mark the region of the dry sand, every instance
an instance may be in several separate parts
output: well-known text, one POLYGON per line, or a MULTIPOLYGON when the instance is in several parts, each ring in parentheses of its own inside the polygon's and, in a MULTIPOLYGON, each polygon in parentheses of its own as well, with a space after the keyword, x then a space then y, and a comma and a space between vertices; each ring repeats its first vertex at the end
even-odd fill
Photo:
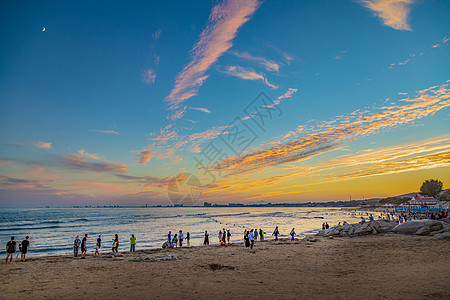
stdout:
POLYGON ((39 258, 26 262, 14 262, 10 264, 1 264, 1 278, 0 299, 32 298, 37 299, 127 299, 131 297, 138 299, 208 299, 212 298, 283 299, 362 299, 377 298, 400 299, 450 299, 450 241, 435 241, 425 237, 403 236, 384 237, 380 236, 364 236, 366 237, 328 239, 320 238, 315 242, 300 240, 293 244, 284 240, 277 244, 272 241, 257 242, 254 251, 246 250, 242 244, 225 247, 216 246, 138 251, 134 254, 125 253, 122 261, 110 261, 89 256, 85 259, 73 258, 65 256, 39 258), (152 257, 158 259, 169 253, 176 256, 178 260, 151 262, 134 262, 128 260, 137 257, 152 257))

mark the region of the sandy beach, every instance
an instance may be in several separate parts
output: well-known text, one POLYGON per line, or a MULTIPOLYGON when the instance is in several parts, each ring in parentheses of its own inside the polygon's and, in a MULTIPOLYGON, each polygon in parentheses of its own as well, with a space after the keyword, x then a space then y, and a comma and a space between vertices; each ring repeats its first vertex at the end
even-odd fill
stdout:
POLYGON ((166 299, 171 298, 194 299, 206 299, 211 297, 281 299, 360 299, 377 298, 400 299, 449 299, 450 267, 450 241, 435 241, 426 237, 404 236, 365 236, 352 238, 317 238, 316 242, 298 240, 293 244, 284 239, 276 245, 273 241, 257 242, 254 251, 246 250, 242 244, 225 247, 216 246, 173 249, 144 250, 132 254, 125 253, 117 260, 100 259, 91 255, 84 259, 61 256, 37 258, 27 262, 15 262, 1 265, 1 299, 33 298, 38 299, 72 299, 103 298, 114 299, 133 297, 140 299, 166 299), (129 261, 139 257, 155 258, 157 262, 129 261), (160 261, 167 253, 176 256, 176 260, 160 261))

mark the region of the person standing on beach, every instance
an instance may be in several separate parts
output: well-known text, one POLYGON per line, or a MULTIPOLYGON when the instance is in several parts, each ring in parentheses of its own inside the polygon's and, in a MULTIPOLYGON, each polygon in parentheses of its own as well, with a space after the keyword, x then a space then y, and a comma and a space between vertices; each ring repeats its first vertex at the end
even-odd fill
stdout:
POLYGON ((207 231, 205 231, 204 238, 204 244, 205 246, 209 245, 209 235, 207 231))
POLYGON ((291 242, 294 242, 294 236, 296 235, 295 230, 294 228, 293 228, 290 233, 291 237, 291 242))
POLYGON ((265 233, 261 228, 259 229, 260 241, 264 241, 264 235, 265 233))
POLYGON ((254 231, 252 228, 249 234, 250 245, 250 249, 253 250, 254 242, 254 231))
POLYGON ((187 232, 186 237, 187 246, 189 247, 190 245, 190 234, 191 233, 187 232))
POLYGON ((6 244, 6 250, 7 254, 5 262, 8 263, 8 258, 10 258, 10 263, 12 263, 12 260, 15 252, 17 248, 17 244, 14 240, 15 238, 16 237, 12 236, 10 241, 6 244))
POLYGON ((135 252, 136 240, 136 239, 134 235, 133 233, 130 239, 130 252, 135 252))
POLYGON ((29 236, 27 236, 26 235, 25 240, 22 241, 21 246, 22 244, 21 251, 21 261, 26 261, 26 256, 28 248, 30 244, 29 240, 29 236))
POLYGON ((184 236, 182 232, 182 230, 180 230, 179 233, 179 243, 180 247, 182 247, 184 236))
POLYGON ((245 229, 244 234, 244 243, 246 248, 248 248, 250 246, 249 237, 249 231, 248 233, 247 229, 245 229))
POLYGON ((84 234, 86 235, 83 237, 81 245, 82 257, 85 257, 87 250, 87 240, 88 234, 84 234))
POLYGON ((101 240, 101 235, 99 235, 97 239, 97 243, 100 250, 101 247, 101 243, 102 239, 101 240))
POLYGON ((78 251, 81 243, 81 239, 80 241, 79 236, 76 236, 75 240, 74 241, 74 257, 77 257, 78 255, 78 251))
POLYGON ((115 234, 115 238, 112 240, 114 241, 113 244, 112 251, 114 254, 114 252, 118 253, 119 240, 118 235, 119 234, 115 234))
POLYGON ((278 229, 278 227, 277 225, 272 235, 275 236, 275 242, 278 242, 278 235, 280 235, 280 233, 278 229))
POLYGON ((219 243, 223 242, 222 241, 222 237, 223 233, 222 235, 222 230, 220 230, 218 235, 219 243))
POLYGON ((223 228, 223 232, 222 241, 225 246, 226 243, 226 232, 225 228, 223 228))
POLYGON ((229 228, 227 231, 227 241, 229 245, 230 243, 231 233, 229 228))
POLYGON ((99 247, 100 249, 98 242, 96 245, 94 256, 100 255, 99 252, 99 247))
POLYGON ((172 242, 172 238, 171 231, 170 230, 168 234, 168 238, 169 246, 172 242))

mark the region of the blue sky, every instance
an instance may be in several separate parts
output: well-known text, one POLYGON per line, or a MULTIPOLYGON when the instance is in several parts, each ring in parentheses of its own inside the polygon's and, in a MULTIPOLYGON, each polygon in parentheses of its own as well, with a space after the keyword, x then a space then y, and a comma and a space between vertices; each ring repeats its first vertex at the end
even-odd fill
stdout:
POLYGON ((450 6, 447 1, 369 0, 365 1, 249 1, 141 2, 125 3, 112 1, 81 2, 61 1, 2 3, 0 63, 0 177, 0 205, 21 206, 97 204, 168 204, 167 184, 175 175, 183 183, 183 171, 196 175, 204 186, 202 200, 220 203, 237 202, 285 202, 343 200, 352 194, 361 197, 381 197, 417 190, 424 179, 438 177, 446 183, 449 179, 449 69, 450 6), (258 137, 239 153, 227 153, 208 165, 197 164, 211 142, 220 148, 220 137, 230 136, 236 116, 258 137), (243 110, 262 92, 269 97, 274 116, 261 128, 256 125, 259 116, 243 110))

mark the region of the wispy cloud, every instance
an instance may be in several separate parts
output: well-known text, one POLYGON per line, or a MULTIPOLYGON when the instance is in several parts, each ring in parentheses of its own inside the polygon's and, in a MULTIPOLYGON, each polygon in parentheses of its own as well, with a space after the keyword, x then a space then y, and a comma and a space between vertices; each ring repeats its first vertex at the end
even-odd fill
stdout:
POLYGON ((79 154, 68 154, 66 155, 62 155, 61 158, 63 165, 71 168, 98 173, 103 172, 111 173, 116 172, 126 172, 130 167, 120 162, 114 163, 116 162, 109 162, 104 160, 102 161, 90 162, 83 156, 79 154))
POLYGON ((155 152, 151 150, 150 151, 151 147, 146 147, 146 148, 139 150, 133 151, 133 152, 138 154, 133 158, 135 159, 137 163, 144 165, 146 165, 151 159, 155 154, 155 152))
POLYGON ((157 29, 153 34, 154 35, 152 35, 155 40, 158 40, 160 37, 161 33, 161 29, 157 29))
POLYGON ((50 142, 45 142, 40 141, 36 142, 31 143, 38 148, 46 149, 47 149, 47 150, 52 148, 52 143, 50 142))
MULTIPOLYGON (((358 111, 342 117, 335 120, 331 123, 324 126, 319 126, 318 131, 314 131, 301 138, 293 138, 299 133, 293 132, 289 133, 291 140, 279 143, 258 151, 231 157, 220 164, 220 168, 231 173, 240 173, 296 161, 308 158, 318 154, 331 151, 339 146, 364 136, 405 124, 410 124, 421 118, 432 115, 450 105, 450 91, 447 83, 440 86, 435 86, 418 92, 418 97, 411 99, 402 99, 406 104, 396 104, 372 110, 358 111)), ((303 126, 300 131, 303 132, 303 126)))
POLYGON ((335 58, 333 59, 340 60, 343 58, 343 57, 348 51, 349 50, 345 50, 341 51, 333 57, 335 58))
POLYGON ((142 75, 142 80, 146 85, 150 85, 155 83, 156 75, 155 71, 151 69, 145 69, 142 75))
POLYGON ((194 107, 189 107, 189 109, 197 110, 205 113, 210 113, 212 112, 208 109, 199 107, 200 108, 194 107))
POLYGON ((180 118, 184 114, 179 112, 180 104, 184 102, 198 93, 198 89, 209 76, 204 74, 217 60, 223 54, 232 46, 232 41, 235 37, 239 28, 248 21, 259 6, 259 2, 255 0, 242 1, 238 0, 231 0, 227 1, 222 1, 214 6, 210 15, 208 22, 200 35, 200 39, 191 51, 191 60, 176 77, 175 85, 170 93, 164 100, 169 103, 171 110, 179 110, 176 118, 180 118))
POLYGON ((383 23, 387 26, 391 27, 398 30, 412 30, 408 22, 408 17, 410 9, 410 5, 415 2, 412 0, 361 0, 362 5, 368 8, 373 11, 376 16, 382 19, 383 23))
POLYGON ((87 152, 83 149, 82 149, 78 151, 79 154, 87 158, 95 160, 99 160, 102 158, 96 154, 91 154, 87 152))
POLYGON ((95 132, 99 133, 112 134, 119 135, 120 133, 116 131, 111 130, 107 130, 93 129, 89 129, 90 132, 95 132))
POLYGON ((272 84, 268 82, 268 81, 264 74, 260 73, 258 73, 254 70, 250 68, 246 68, 239 66, 224 66, 226 67, 222 67, 218 68, 218 71, 222 72, 222 73, 243 79, 248 80, 260 80, 266 85, 274 89, 278 89, 278 86, 272 84))
POLYGON ((280 67, 280 65, 272 60, 266 59, 262 57, 258 57, 250 55, 248 52, 243 52, 231 51, 230 53, 235 56, 247 60, 256 62, 264 67, 267 71, 274 72, 278 72, 280 67))

